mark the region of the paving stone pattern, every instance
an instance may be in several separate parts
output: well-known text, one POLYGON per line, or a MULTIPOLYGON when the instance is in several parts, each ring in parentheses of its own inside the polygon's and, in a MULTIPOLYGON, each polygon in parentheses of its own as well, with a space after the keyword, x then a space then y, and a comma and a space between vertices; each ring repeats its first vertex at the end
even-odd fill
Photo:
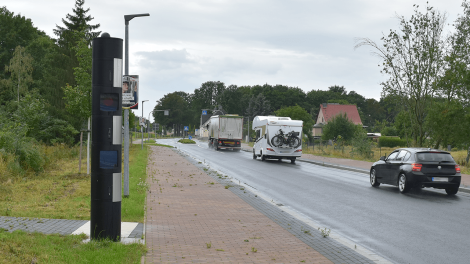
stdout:
POLYGON ((17 230, 23 230, 29 232, 38 232, 46 234, 55 234, 68 235, 89 221, 85 220, 77 220, 55 219, 36 218, 18 217, 14 217, 0 216, 0 227, 10 232, 17 230))
MULTIPOLYGON (((210 176, 219 183, 224 186, 233 186, 228 189, 250 205, 306 244, 320 253, 334 263, 374 263, 373 261, 359 254, 353 250, 335 241, 335 240, 323 237, 321 231, 309 228, 305 223, 284 212, 281 204, 277 205, 260 198, 242 186, 235 184, 227 177, 222 176, 216 172, 209 169, 201 164, 195 163, 196 166, 208 170, 208 175, 210 176)), ((188 161, 193 161, 188 156, 188 161)))
MULTIPOLYGON (((54 234, 69 235, 88 222, 88 220, 77 220, 55 219, 38 218, 18 217, 14 217, 0 216, 0 227, 10 232, 17 230, 22 230, 28 232, 39 232, 45 234, 54 234)), ((127 238, 143 238, 143 224, 139 223, 132 231, 127 238)))
POLYGON ((304 233, 301 227, 306 225, 286 214, 276 206, 255 197, 253 193, 245 191, 215 172, 211 172, 201 164, 188 157, 184 159, 178 151, 162 147, 152 147, 147 170, 150 188, 147 198, 146 231, 146 242, 148 252, 145 258, 146 263, 304 263, 369 263, 370 261, 351 251, 331 239, 321 237, 316 230, 312 230, 310 235, 304 233))

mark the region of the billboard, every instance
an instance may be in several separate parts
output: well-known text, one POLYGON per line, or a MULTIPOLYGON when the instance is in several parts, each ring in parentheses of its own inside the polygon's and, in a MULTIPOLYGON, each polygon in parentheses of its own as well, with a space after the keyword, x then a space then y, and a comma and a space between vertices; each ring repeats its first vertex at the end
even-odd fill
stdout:
POLYGON ((129 107, 132 109, 137 110, 138 108, 139 88, 139 76, 137 75, 124 75, 123 77, 122 94, 122 107, 129 107))

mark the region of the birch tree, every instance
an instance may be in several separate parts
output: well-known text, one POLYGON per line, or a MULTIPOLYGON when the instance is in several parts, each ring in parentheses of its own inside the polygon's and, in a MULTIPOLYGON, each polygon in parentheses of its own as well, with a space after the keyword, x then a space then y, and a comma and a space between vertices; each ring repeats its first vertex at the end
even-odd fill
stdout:
POLYGON ((26 52, 24 47, 17 46, 13 54, 13 58, 10 61, 9 66, 6 66, 5 70, 11 73, 11 80, 14 85, 13 90, 16 90, 18 103, 19 103, 20 93, 24 94, 28 89, 29 84, 31 84, 33 80, 32 76, 33 66, 32 68, 33 59, 31 55, 26 52))
POLYGON ((373 49, 372 53, 382 58, 381 72, 390 78, 382 83, 384 96, 389 95, 397 96, 401 99, 398 105, 407 113, 410 122, 414 141, 418 146, 422 146, 426 135, 425 126, 426 110, 435 93, 435 85, 438 78, 444 71, 445 40, 443 33, 446 17, 445 13, 440 13, 429 6, 425 7, 425 12, 419 12, 419 6, 415 5, 414 13, 408 21, 402 16, 396 16, 399 20, 399 30, 392 30, 381 38, 382 44, 380 45, 368 38, 357 38, 355 49, 364 46, 369 46, 373 49))

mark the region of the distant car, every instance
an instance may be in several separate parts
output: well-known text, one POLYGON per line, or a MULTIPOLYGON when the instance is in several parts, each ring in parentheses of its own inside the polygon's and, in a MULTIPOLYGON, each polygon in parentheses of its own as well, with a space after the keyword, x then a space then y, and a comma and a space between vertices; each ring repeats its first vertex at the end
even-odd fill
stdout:
POLYGON ((382 156, 379 161, 375 162, 371 167, 370 172, 370 182, 373 187, 378 187, 381 183, 395 185, 401 193, 406 193, 412 188, 417 187, 421 188, 426 187, 431 187, 439 189, 444 189, 448 195, 453 195, 458 192, 461 180, 460 166, 454 160, 450 153, 436 149, 424 148, 401 148, 393 151, 388 157, 382 156))

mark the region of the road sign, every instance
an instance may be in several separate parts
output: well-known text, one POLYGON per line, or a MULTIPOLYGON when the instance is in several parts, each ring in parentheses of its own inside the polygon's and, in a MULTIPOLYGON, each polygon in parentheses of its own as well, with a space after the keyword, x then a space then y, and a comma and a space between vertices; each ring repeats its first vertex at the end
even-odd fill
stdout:
POLYGON ((189 126, 184 126, 184 131, 189 131, 189 126))
POLYGON ((202 115, 207 115, 207 110, 202 110, 202 115))
POLYGON ((188 137, 191 141, 192 137, 190 134, 188 137))

